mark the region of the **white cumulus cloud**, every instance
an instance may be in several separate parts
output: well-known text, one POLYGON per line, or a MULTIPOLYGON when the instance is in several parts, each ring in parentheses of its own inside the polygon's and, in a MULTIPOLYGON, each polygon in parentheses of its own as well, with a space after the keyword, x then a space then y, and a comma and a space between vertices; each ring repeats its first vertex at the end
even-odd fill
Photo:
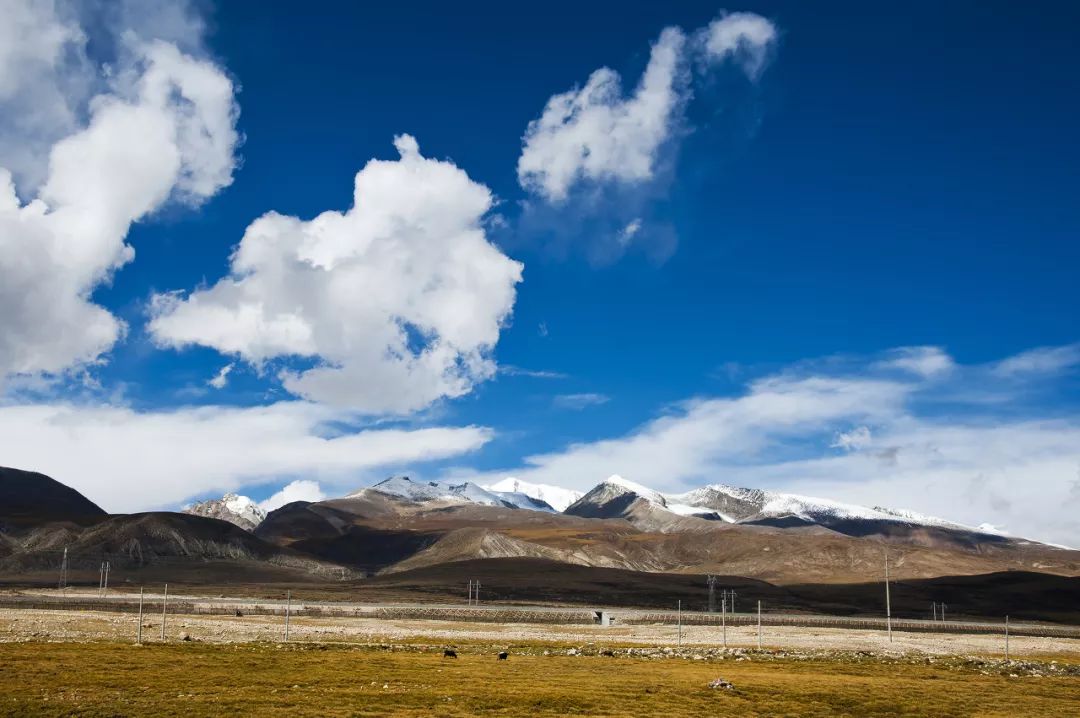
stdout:
POLYGON ((721 61, 732 57, 750 78, 756 78, 760 73, 777 38, 777 29, 770 21, 754 13, 737 12, 722 16, 711 22, 703 32, 705 53, 710 61, 721 61))
POLYGON ((639 85, 631 97, 623 97, 620 74, 606 67, 594 71, 584 86, 553 96, 548 102, 540 118, 530 123, 525 133, 523 150, 518 163, 518 177, 523 186, 553 201, 564 200, 570 187, 581 179, 632 182, 651 179, 658 149, 670 136, 674 114, 685 95, 679 75, 686 38, 679 28, 666 28, 653 46, 649 62, 639 85))
MULTIPOLYGON (((645 72, 632 95, 624 96, 620 74, 605 66, 593 72, 584 85, 550 97, 540 117, 530 123, 526 130, 517 169, 521 186, 553 203, 563 202, 575 186, 583 182, 636 185, 653 179, 662 149, 673 139, 685 105, 691 96, 687 34, 677 26, 664 29, 653 46, 645 72)), ((778 33, 770 21, 752 13, 734 13, 720 18, 698 33, 708 64, 733 58, 752 80, 759 74, 778 33)))
POLYGON ((415 139, 405 134, 394 139, 401 158, 397 161, 371 160, 355 177, 354 206, 346 212, 328 211, 309 221, 270 212, 250 224, 232 257, 230 274, 205 290, 156 296, 149 328, 157 344, 178 348, 200 344, 243 359, 257 367, 276 357, 302 357, 315 361, 315 367, 280 373, 285 389, 301 397, 373 413, 402 413, 420 409, 438 399, 463 395, 477 382, 492 376, 496 367, 490 355, 513 305, 523 267, 488 241, 481 220, 493 204, 490 191, 452 163, 422 157, 415 139))
MULTIPOLYGON (((124 242, 130 226, 172 199, 197 205, 230 183, 235 162, 237 108, 232 83, 219 66, 181 51, 175 44, 129 32, 120 40, 118 61, 96 81, 107 86, 89 101, 86 121, 52 144, 48 151, 48 168, 40 187, 28 181, 22 191, 7 164, 9 151, 27 118, 18 112, 27 105, 21 102, 0 114, 4 140, 0 144, 0 346, 0 378, 14 374, 55 373, 98 360, 123 334, 126 326, 106 309, 92 302, 91 293, 134 257, 134 249, 124 242), (19 194, 33 198, 24 203, 19 194)), ((64 57, 82 52, 88 36, 70 20, 60 20, 51 2, 16 2, 8 3, 19 23, 1 32, 28 32, 33 20, 46 39, 36 51, 18 46, 0 50, 0 96, 20 94, 25 80, 51 73, 48 89, 62 105, 64 57)), ((78 123, 73 111, 64 123, 78 123)), ((82 87, 81 73, 71 84, 82 87)), ((27 137, 27 148, 39 138, 27 137)))

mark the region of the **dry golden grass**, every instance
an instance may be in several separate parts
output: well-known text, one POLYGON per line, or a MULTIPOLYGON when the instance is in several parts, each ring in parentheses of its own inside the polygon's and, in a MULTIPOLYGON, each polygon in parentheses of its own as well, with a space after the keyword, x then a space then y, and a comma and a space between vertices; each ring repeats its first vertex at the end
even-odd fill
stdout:
POLYGON ((598 716, 703 715, 772 716, 1080 716, 1080 679, 1073 677, 1011 678, 962 667, 858 660, 725 660, 716 662, 619 656, 512 655, 508 661, 496 661, 492 646, 463 645, 458 660, 443 659, 440 652, 332 646, 218 645, 198 643, 136 646, 114 643, 0 643, 0 715, 51 716, 181 715, 186 716, 368 716, 372 715, 513 716, 594 715, 598 716), (706 684, 720 676, 735 684, 735 691, 712 690, 706 684))

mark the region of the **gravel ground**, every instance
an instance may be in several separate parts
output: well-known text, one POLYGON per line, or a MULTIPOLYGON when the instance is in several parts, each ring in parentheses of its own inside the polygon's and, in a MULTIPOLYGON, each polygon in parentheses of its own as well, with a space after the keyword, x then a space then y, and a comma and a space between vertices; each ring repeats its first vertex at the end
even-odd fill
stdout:
MULTIPOLYGON (((473 641, 510 644, 549 641, 563 643, 656 646, 677 646, 679 630, 672 626, 650 625, 600 627, 576 625, 492 624, 413 620, 388 620, 357 618, 292 618, 289 638, 294 641, 373 643, 403 641, 427 641, 450 644, 473 641)), ((883 654, 970 655, 997 656, 1004 653, 1004 636, 913 633, 894 632, 891 644, 883 631, 782 627, 764 627, 762 635, 763 649, 864 651, 883 654)), ((35 640, 77 641, 100 640, 135 640, 138 620, 130 615, 90 612, 0 609, 0 642, 35 640)), ((282 617, 252 616, 234 617, 178 615, 167 618, 167 639, 230 643, 282 640, 284 628, 282 617)), ((1012 657, 1057 654, 1080 659, 1080 639, 1012 637, 1009 645, 1012 657)), ((724 641, 721 628, 689 625, 682 630, 683 646, 722 646, 724 641)), ((750 648, 758 646, 756 628, 740 627, 727 630, 728 646, 750 648)), ((160 641, 161 617, 146 615, 143 622, 143 640, 160 641)))

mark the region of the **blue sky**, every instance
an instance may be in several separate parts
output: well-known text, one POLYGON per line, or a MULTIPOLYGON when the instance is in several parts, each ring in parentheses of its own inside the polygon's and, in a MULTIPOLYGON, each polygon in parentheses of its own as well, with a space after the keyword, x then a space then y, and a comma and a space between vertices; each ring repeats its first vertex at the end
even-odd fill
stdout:
POLYGON ((0 226, 3 388, 1 462, 49 472, 117 511, 169 506, 235 489, 262 500, 295 481, 298 493, 334 495, 392 473, 493 480, 507 474, 585 489, 613 472, 667 490, 720 480, 895 505, 1063 542, 1080 541, 1079 291, 1080 157, 1075 6, 1056 2, 1025 10, 1010 3, 782 3, 569 4, 372 7, 354 3, 200 3, 160 2, 26 4, 0 63, 0 166, 10 169, 17 204, 0 226), (50 251, 38 258, 27 206, 44 201, 50 251), (580 114, 559 120, 548 100, 589 86, 592 77, 605 95, 573 94, 580 114), (113 214, 81 208, 98 191, 113 214), (365 193, 352 213, 354 180, 363 169, 365 193), (298 219, 249 226, 268 212, 298 219), (1039 500, 1060 507, 1049 520, 1039 514, 1039 500), (116 109, 138 109, 123 126, 116 109))

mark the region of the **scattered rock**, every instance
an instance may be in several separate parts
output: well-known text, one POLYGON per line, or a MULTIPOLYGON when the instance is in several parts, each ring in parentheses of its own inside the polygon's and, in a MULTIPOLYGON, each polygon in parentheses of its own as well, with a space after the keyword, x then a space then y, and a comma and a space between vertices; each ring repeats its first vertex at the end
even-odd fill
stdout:
POLYGON ((708 684, 710 688, 714 689, 727 690, 729 691, 734 690, 734 685, 728 681, 721 678, 717 678, 708 684))

